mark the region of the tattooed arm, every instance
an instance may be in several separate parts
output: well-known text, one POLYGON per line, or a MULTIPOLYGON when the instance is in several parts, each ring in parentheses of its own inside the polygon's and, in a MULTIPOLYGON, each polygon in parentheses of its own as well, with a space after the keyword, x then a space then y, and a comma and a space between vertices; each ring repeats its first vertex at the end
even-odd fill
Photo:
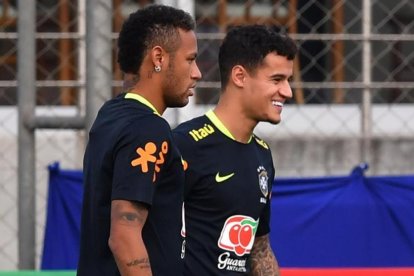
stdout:
POLYGON ((269 237, 268 235, 263 235, 265 236, 256 237, 251 253, 251 271, 250 276, 280 276, 278 264, 276 259, 270 246, 269 237))
POLYGON ((113 200, 111 206, 111 222, 110 235, 108 243, 113 254, 119 270, 122 276, 128 276, 132 275, 139 276, 143 275, 148 276, 152 275, 150 263, 145 245, 142 238, 141 232, 147 218, 148 210, 144 204, 136 203, 124 200, 113 200))

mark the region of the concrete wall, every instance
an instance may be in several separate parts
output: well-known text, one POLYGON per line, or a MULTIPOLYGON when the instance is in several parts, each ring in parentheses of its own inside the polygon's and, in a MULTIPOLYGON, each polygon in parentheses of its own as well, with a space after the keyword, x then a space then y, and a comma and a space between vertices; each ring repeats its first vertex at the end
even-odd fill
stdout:
MULTIPOLYGON (((362 142, 358 139, 342 139, 338 138, 328 139, 315 138, 311 139, 285 139, 270 141, 276 170, 276 177, 294 177, 317 176, 348 175, 354 166, 358 165, 360 161, 362 142)), ((414 174, 414 139, 406 138, 385 138, 377 138, 372 141, 371 162, 369 162, 369 168, 366 175, 389 175, 414 174)))

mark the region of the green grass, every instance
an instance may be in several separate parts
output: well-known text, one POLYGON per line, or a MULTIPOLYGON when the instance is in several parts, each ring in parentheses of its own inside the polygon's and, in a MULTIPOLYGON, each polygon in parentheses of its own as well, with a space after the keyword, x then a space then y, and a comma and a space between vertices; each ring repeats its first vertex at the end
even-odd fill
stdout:
POLYGON ((74 276, 76 275, 76 271, 72 271, 54 270, 49 270, 45 271, 0 271, 0 276, 74 276))

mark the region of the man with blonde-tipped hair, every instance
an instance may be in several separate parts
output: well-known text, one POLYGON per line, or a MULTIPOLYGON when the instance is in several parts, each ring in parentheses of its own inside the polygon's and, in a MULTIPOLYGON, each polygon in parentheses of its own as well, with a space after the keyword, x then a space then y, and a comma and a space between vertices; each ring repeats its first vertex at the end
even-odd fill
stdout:
POLYGON ((196 63, 197 49, 197 41, 194 31, 195 23, 189 14, 175 8, 161 5, 150 5, 131 14, 122 27, 118 41, 118 62, 124 74, 126 91, 105 103, 99 112, 89 134, 89 140, 84 159, 84 194, 81 229, 81 241, 78 276, 148 275, 163 276, 182 275, 184 241, 181 235, 184 176, 184 172, 180 154, 172 138, 172 134, 169 124, 161 116, 167 107, 182 107, 187 104, 197 82, 202 77, 196 63))

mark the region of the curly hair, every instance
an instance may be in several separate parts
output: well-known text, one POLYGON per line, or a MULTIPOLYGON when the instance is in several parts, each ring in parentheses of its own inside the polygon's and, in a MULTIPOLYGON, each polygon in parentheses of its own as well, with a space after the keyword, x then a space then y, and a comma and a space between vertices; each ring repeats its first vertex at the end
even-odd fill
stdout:
POLYGON ((220 47, 219 54, 219 64, 221 83, 222 87, 226 86, 229 80, 232 68, 236 65, 241 65, 246 68, 249 72, 254 72, 262 63, 265 57, 270 53, 275 53, 278 55, 285 56, 289 60, 293 60, 296 54, 297 50, 295 42, 287 36, 279 33, 276 27, 272 27, 261 25, 248 25, 235 27, 228 32, 220 47))
POLYGON ((169 6, 161 5, 150 5, 131 14, 123 24, 122 28, 119 34, 118 43, 118 62, 122 71, 126 73, 138 74, 139 69, 147 50, 158 44, 170 53, 174 53, 181 43, 178 29, 189 31, 195 29, 195 23, 191 15, 181 10, 169 6))

